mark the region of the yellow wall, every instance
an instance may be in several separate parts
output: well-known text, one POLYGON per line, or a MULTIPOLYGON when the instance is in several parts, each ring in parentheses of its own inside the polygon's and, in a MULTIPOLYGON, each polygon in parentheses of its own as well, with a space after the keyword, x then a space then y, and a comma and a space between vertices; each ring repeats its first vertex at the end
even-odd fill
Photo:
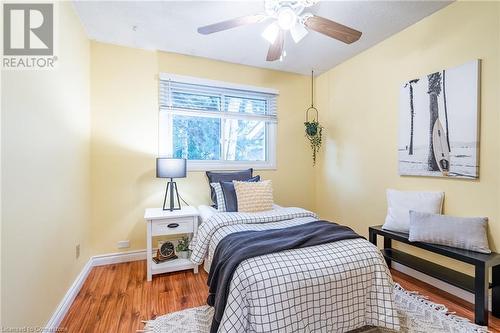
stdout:
MULTIPOLYGON (((489 215, 491 244, 494 249, 500 248, 500 137, 498 130, 500 124, 498 88, 500 83, 500 3, 459 3, 451 5, 344 63, 317 78, 317 96, 321 119, 325 127, 324 147, 316 170, 311 167, 311 152, 303 133, 304 110, 309 104, 309 77, 181 55, 122 47, 88 41, 70 5, 60 3, 60 53, 58 70, 52 71, 2 72, 2 223, 1 245, 2 267, 2 324, 11 326, 44 325, 90 255, 117 252, 116 241, 131 240, 131 250, 145 248, 145 227, 142 217, 145 208, 161 205, 165 187, 164 181, 155 178, 154 162, 158 145, 158 73, 163 72, 279 89, 278 110, 277 171, 256 171, 274 182, 276 202, 283 205, 295 205, 318 211, 322 216, 351 226, 365 234, 369 225, 383 223, 386 209, 385 188, 446 191, 445 211, 450 215, 489 215), (480 181, 471 181, 397 176, 397 128, 399 85, 406 80, 440 69, 457 65, 476 58, 482 59, 481 128, 480 181), (83 247, 80 260, 75 260, 75 246, 78 242, 83 247)), ((178 180, 182 195, 193 205, 209 203, 208 185, 203 172, 190 172, 187 179, 178 180)))
POLYGON ((326 129, 325 146, 316 177, 316 206, 319 213, 324 217, 352 226, 358 231, 366 235, 370 225, 382 224, 386 213, 385 189, 390 188, 409 190, 437 190, 446 192, 444 212, 464 216, 489 216, 490 244, 494 249, 500 249, 500 175, 499 95, 500 79, 500 2, 458 2, 449 6, 338 66, 317 78, 318 100, 326 129), (397 140, 399 87, 405 81, 439 70, 455 66, 477 58, 482 59, 481 100, 480 177, 478 181, 415 177, 399 177, 398 172, 397 140))
MULTIPOLYGON (((165 181, 155 178, 155 158, 158 153, 158 73, 165 72, 250 85, 274 88, 280 91, 278 102, 278 114, 277 171, 256 171, 265 178, 273 180, 276 202, 283 205, 294 205, 314 209, 314 180, 310 149, 304 137, 303 126, 304 112, 309 102, 309 77, 182 55, 142 50, 91 42, 91 82, 92 136, 91 160, 92 196, 92 245, 95 253, 117 252, 116 241, 131 240, 131 250, 145 248, 145 227, 143 216, 145 208, 161 206, 165 188, 165 181)), ((209 202, 209 186, 204 172, 189 172, 188 177, 177 181, 182 196, 193 206, 209 202)))
POLYGON ((90 125, 89 93, 90 65, 89 42, 70 3, 59 3, 59 57, 57 69, 46 71, 2 71, 2 143, 2 319, 3 326, 44 326, 88 259, 89 247, 88 221, 89 217, 89 159, 90 125), (75 244, 82 244, 82 253, 78 261, 75 257, 75 244))

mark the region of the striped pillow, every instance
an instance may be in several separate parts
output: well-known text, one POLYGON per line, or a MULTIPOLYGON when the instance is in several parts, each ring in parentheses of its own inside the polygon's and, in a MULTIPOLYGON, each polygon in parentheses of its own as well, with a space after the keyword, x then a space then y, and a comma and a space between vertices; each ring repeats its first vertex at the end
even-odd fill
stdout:
POLYGON ((238 212, 257 212, 261 211, 272 210, 273 206, 273 193, 272 182, 270 179, 265 181, 257 182, 247 182, 233 181, 236 193, 238 206, 238 212))
POLYGON ((220 212, 226 212, 226 205, 222 188, 220 183, 218 182, 216 183, 210 183, 210 185, 213 189, 215 193, 216 201, 215 201, 217 204, 217 210, 220 212))

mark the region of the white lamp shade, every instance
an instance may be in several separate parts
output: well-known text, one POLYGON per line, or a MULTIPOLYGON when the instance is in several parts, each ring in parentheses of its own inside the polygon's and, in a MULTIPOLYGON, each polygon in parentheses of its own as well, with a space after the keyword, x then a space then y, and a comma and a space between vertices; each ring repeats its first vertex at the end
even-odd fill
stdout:
POLYGON ((186 159, 166 158, 156 158, 156 178, 186 178, 186 159))

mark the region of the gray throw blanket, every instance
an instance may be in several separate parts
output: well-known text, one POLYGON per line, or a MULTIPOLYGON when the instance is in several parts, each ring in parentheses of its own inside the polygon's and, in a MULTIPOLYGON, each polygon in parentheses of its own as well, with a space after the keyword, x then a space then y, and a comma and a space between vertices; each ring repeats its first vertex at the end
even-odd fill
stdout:
POLYGON ((244 231, 231 234, 222 239, 216 247, 208 279, 209 293, 207 301, 208 305, 214 306, 215 310, 210 333, 216 333, 220 324, 226 304, 232 277, 239 264, 246 259, 276 252, 313 246, 348 239, 362 238, 350 228, 326 221, 317 221, 287 228, 258 231, 244 231))

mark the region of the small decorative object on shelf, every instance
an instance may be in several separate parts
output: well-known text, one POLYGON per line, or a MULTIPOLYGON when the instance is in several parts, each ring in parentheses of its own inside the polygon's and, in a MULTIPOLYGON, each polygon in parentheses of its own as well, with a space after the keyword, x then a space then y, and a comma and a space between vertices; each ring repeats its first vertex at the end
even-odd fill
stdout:
POLYGON ((176 250, 178 257, 184 259, 188 259, 190 255, 189 246, 189 238, 187 237, 181 237, 183 238, 179 240, 177 245, 176 250))
POLYGON ((175 255, 174 246, 172 242, 166 241, 157 249, 157 253, 155 257, 152 258, 155 263, 159 263, 174 259, 177 259, 177 256, 175 255))
POLYGON ((316 163, 316 156, 321 146, 322 140, 322 132, 323 128, 319 122, 319 117, 318 110, 314 106, 314 73, 312 70, 311 79, 311 105, 306 111, 306 121, 304 122, 305 128, 306 136, 310 142, 311 147, 313 152, 312 156, 313 158, 313 167, 316 163), (316 113, 315 117, 311 119, 309 117, 310 110, 316 113))

